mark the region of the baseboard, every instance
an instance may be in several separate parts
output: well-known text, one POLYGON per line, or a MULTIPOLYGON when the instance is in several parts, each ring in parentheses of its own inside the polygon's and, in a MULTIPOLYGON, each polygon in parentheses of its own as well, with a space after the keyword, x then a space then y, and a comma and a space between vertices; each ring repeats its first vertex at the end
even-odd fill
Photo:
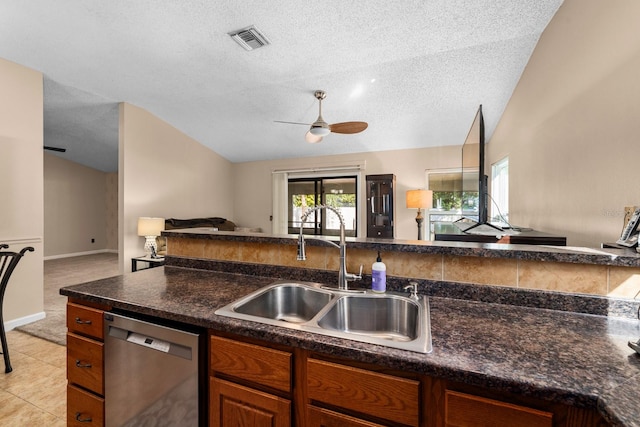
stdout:
POLYGON ((46 260, 44 261, 49 260, 74 257, 88 255, 104 253, 118 253, 118 250, 108 249, 102 249, 100 250, 89 251, 83 252, 71 253, 58 255, 46 256, 42 259, 46 260))
POLYGON ((47 316, 43 310, 42 312, 37 313, 16 319, 5 322, 4 326, 6 331, 12 330, 17 327, 23 326, 45 318, 47 316))

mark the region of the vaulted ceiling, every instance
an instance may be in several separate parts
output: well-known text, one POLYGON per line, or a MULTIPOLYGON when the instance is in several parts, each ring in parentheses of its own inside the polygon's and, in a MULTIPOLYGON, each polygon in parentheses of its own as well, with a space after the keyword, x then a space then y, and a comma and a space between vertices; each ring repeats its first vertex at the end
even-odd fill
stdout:
POLYGON ((105 171, 117 171, 118 102, 125 101, 146 109, 229 160, 236 162, 462 144, 478 106, 482 103, 489 138, 497 124, 537 42, 563 0, 420 0, 324 1, 140 0, 134 1, 60 0, 5 0, 0 3, 0 57, 40 71, 45 75, 45 145, 68 148, 63 157, 105 171), (365 121, 370 125, 364 132, 352 135, 330 134, 319 144, 305 143, 306 126, 274 122, 278 120, 311 123, 318 117, 318 104, 312 93, 319 88, 328 92, 322 108, 326 122, 365 121), (271 44, 252 51, 245 51, 227 33, 255 24, 271 44))

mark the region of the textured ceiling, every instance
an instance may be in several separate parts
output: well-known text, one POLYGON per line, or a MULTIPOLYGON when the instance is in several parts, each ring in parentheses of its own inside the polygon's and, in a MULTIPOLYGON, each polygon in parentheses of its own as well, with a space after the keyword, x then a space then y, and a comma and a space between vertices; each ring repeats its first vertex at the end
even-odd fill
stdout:
POLYGON ((123 101, 142 107, 233 162, 462 144, 479 104, 483 104, 488 136, 492 133, 541 34, 563 0, 423 0, 323 1, 139 0, 135 1, 59 0, 1 0, 0 5, 0 57, 45 73, 45 145, 67 147, 64 157, 104 171, 117 170, 117 103, 123 101), (310 123, 317 118, 316 88, 327 91, 322 114, 327 122, 368 121, 370 127, 358 135, 329 134, 319 145, 304 142, 305 127, 273 122, 277 120, 310 123), (270 46, 249 52, 237 45, 226 33, 254 24, 272 41, 270 46))

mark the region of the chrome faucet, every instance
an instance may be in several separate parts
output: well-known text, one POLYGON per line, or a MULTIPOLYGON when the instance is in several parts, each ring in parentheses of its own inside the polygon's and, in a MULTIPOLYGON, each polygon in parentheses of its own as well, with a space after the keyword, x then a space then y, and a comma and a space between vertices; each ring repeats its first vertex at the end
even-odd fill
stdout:
POLYGON ((360 274, 351 274, 346 272, 346 245, 344 219, 338 210, 328 205, 317 205, 304 213, 301 218, 300 232, 298 238, 297 260, 299 261, 306 260, 305 245, 305 240, 303 234, 303 225, 310 214, 322 209, 330 210, 336 214, 340 223, 340 243, 338 245, 331 241, 327 240, 323 240, 340 249, 340 258, 338 276, 338 290, 348 290, 348 281, 362 280, 362 265, 360 268, 360 274))

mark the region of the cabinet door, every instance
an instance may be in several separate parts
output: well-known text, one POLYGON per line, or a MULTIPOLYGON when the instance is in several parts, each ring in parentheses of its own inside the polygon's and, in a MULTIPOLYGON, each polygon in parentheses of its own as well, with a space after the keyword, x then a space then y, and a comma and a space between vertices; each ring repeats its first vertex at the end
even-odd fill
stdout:
POLYGON ((265 427, 289 427, 291 423, 291 401, 217 378, 210 378, 210 427, 242 426, 265 427))
POLYGON ((367 207, 367 237, 378 238, 395 238, 394 230, 395 210, 394 202, 395 194, 395 176, 390 174, 388 175, 366 175, 367 207))
POLYGON ((310 427, 383 427, 383 425, 359 419, 322 408, 312 406, 308 406, 308 414, 309 418, 306 424, 310 427))

